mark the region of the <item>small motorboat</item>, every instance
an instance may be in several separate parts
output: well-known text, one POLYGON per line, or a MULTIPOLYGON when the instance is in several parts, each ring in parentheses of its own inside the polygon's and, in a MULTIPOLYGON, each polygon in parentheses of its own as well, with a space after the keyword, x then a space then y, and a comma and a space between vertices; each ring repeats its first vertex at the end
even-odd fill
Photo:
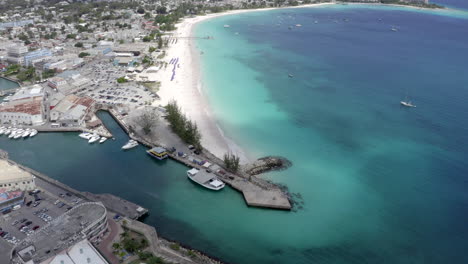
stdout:
POLYGON ((417 106, 413 105, 410 101, 402 101, 400 102, 401 104, 402 105, 406 107, 410 107, 413 108, 417 106))
POLYGON ((104 143, 107 139, 107 137, 101 137, 101 139, 99 141, 100 144, 104 143))
POLYGON ((88 140, 88 144, 89 143, 91 144, 100 140, 100 136, 96 135, 92 135, 92 137, 88 140))

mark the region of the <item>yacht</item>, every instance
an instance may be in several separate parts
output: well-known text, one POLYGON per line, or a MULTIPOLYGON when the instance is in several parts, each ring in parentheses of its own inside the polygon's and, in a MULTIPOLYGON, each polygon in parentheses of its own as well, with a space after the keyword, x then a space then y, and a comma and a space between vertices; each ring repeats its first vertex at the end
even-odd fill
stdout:
POLYGON ((3 127, 1 128, 0 129, 0 135, 3 135, 6 130, 7 129, 3 127))
POLYGON ((17 129, 13 138, 16 139, 20 138, 24 132, 24 130, 20 129, 18 131, 17 129))
POLYGON ((104 143, 107 139, 107 137, 101 137, 101 139, 99 141, 100 144, 104 143))
POLYGON ((21 136, 23 138, 25 138, 29 136, 31 132, 28 128, 27 130, 24 131, 21 136))
POLYGON ((11 133, 11 128, 7 128, 4 132, 5 135, 7 135, 11 133))
POLYGON ((30 135, 29 133, 29 137, 33 137, 38 134, 38 131, 36 129, 32 129, 30 135))
POLYGON ((11 132, 8 137, 9 138, 13 138, 15 136, 16 132, 17 131, 11 131, 11 132))
POLYGON ((127 150, 135 147, 139 145, 140 144, 136 141, 132 139, 131 139, 123 146, 122 147, 123 150, 127 150))
POLYGON ((296 27, 301 27, 303 25, 299 24, 296 24, 296 27))
POLYGON ((90 143, 90 144, 100 140, 100 136, 93 134, 95 135, 92 135, 90 139, 89 138, 88 143, 90 143))
POLYGON ((225 187, 225 183, 218 179, 214 174, 202 171, 197 170, 199 169, 191 168, 193 169, 187 171, 187 175, 189 179, 198 184, 208 189, 218 191, 224 188, 225 187))
POLYGON ((226 25, 228 24, 224 25, 224 28, 229 28, 230 26, 231 25, 226 25))
POLYGON ((84 139, 85 139, 89 140, 93 135, 93 134, 86 132, 82 133, 78 136, 80 137, 84 139))
POLYGON ((409 107, 413 108, 417 106, 413 105, 410 101, 401 101, 400 104, 406 107, 409 107))

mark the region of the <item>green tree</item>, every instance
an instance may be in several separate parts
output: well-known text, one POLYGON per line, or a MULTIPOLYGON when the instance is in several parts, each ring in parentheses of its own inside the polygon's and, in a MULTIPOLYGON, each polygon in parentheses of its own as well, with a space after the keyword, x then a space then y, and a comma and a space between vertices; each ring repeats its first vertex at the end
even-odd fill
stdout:
POLYGON ((83 43, 82 42, 78 42, 73 46, 81 48, 83 47, 83 43))
POLYGON ((80 52, 78 56, 81 58, 88 56, 90 56, 90 54, 86 52, 81 52, 81 54, 80 52))
POLYGON ((229 172, 235 173, 237 172, 240 166, 240 158, 232 153, 230 152, 226 153, 224 156, 223 162, 224 160, 224 165, 229 172))

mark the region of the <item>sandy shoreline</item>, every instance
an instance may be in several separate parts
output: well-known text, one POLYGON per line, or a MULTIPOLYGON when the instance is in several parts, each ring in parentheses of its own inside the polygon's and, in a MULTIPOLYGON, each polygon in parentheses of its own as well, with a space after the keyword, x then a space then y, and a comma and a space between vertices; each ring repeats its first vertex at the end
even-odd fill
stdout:
MULTIPOLYGON (((172 100, 176 100, 184 113, 190 118, 196 122, 202 134, 202 145, 216 156, 221 157, 227 152, 230 151, 240 156, 242 163, 245 163, 259 157, 249 157, 246 152, 239 147, 234 141, 224 135, 213 115, 208 101, 206 97, 203 93, 203 87, 199 63, 200 55, 195 46, 194 40, 186 37, 193 36, 192 32, 195 24, 210 19, 222 16, 251 12, 272 10, 277 8, 265 8, 261 9, 237 10, 185 19, 180 23, 176 25, 177 29, 173 34, 166 52, 165 61, 171 64, 161 70, 153 76, 162 83, 159 91, 160 101, 155 102, 155 105, 165 105, 172 100), (175 78, 171 80, 173 75, 175 70, 175 78)), ((330 3, 324 3, 299 6, 290 8, 316 7, 332 4, 330 3)))
MULTIPOLYGON (((193 36, 192 32, 194 27, 197 23, 221 16, 232 15, 244 13, 273 10, 278 8, 263 8, 261 9, 235 10, 221 13, 212 14, 185 19, 180 23, 176 25, 177 29, 172 35, 166 54, 164 61, 170 63, 167 67, 162 69, 151 77, 161 81, 161 86, 159 93, 161 100, 154 103, 156 105, 165 105, 172 100, 176 100, 186 115, 197 123, 202 135, 202 145, 215 155, 221 158, 226 152, 230 151, 240 156, 243 164, 259 157, 251 157, 231 139, 227 138, 219 127, 211 110, 207 97, 202 93, 204 92, 199 63, 200 57, 199 51, 195 47, 194 39, 187 38, 193 36), (173 74, 175 78, 171 81, 173 74)), ((290 7, 286 8, 322 7, 328 5, 335 5, 335 3, 321 3, 290 7)), ((395 5, 402 7, 412 7, 408 6, 395 5)))

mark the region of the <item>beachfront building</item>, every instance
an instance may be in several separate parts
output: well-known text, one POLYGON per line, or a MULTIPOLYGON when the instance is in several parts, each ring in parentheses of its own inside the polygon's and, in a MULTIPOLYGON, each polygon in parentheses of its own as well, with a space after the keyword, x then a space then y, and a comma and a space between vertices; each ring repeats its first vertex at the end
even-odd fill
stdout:
POLYGON ((59 124, 63 127, 72 127, 81 126, 85 124, 85 119, 87 115, 95 104, 95 102, 92 98, 86 97, 79 97, 75 95, 69 95, 64 98, 56 105, 50 110, 50 121, 59 124))
POLYGON ((31 190, 35 189, 35 182, 33 176, 29 173, 23 170, 17 166, 8 162, 7 160, 0 159, 0 187, 1 193, 5 193, 7 191, 18 191, 16 190, 24 191, 31 190))

